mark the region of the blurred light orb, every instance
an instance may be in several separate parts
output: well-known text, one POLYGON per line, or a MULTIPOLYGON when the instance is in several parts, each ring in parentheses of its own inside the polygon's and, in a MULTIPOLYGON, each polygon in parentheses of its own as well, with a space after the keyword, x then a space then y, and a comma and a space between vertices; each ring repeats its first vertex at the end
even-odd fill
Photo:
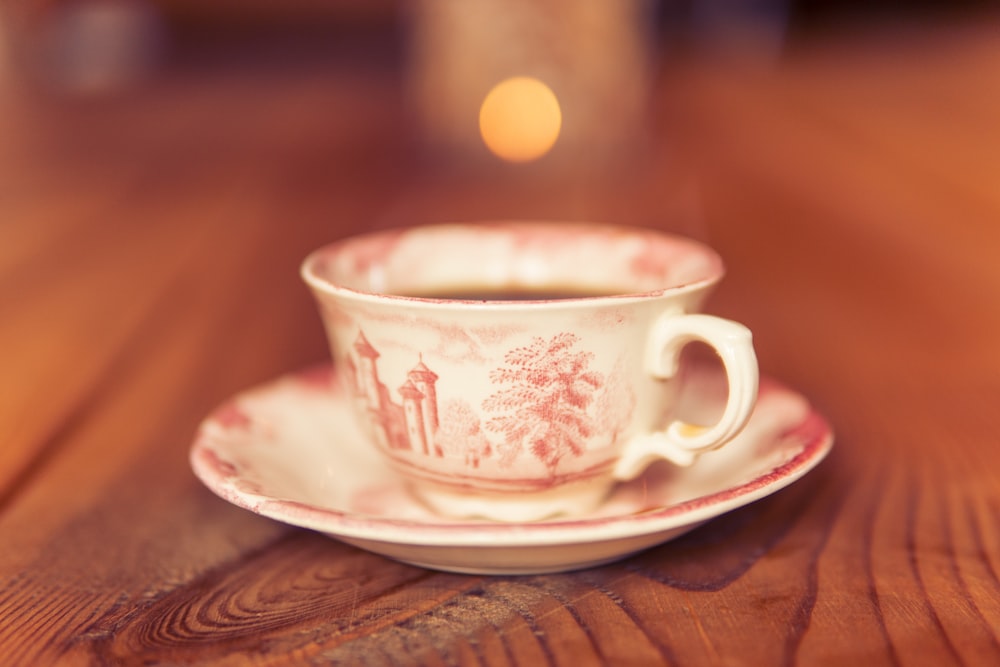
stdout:
POLYGON ((501 159, 512 162, 528 162, 540 158, 552 148, 559 136, 562 123, 562 114, 557 97, 547 85, 535 78, 519 76, 501 81, 489 91, 482 103, 479 116, 479 125, 482 138, 488 149, 501 159))

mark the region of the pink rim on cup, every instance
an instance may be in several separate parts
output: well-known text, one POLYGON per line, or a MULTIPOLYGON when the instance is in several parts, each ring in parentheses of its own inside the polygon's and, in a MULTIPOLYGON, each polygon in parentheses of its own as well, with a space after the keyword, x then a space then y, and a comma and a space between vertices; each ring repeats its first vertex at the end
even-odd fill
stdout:
POLYGON ((758 370, 749 330, 741 324, 699 312, 706 295, 725 273, 717 253, 695 241, 646 229, 590 224, 512 222, 415 226, 350 237, 316 250, 302 263, 302 275, 317 300, 337 371, 352 390, 355 414, 370 442, 407 481, 414 494, 441 515, 519 521, 587 512, 601 502, 615 482, 636 477, 654 460, 664 459, 682 467, 732 439, 749 420, 757 395, 758 370), (689 342, 702 341, 717 351, 729 384, 726 407, 707 424, 689 424, 675 418, 675 401, 683 379, 677 374, 680 350, 689 342))

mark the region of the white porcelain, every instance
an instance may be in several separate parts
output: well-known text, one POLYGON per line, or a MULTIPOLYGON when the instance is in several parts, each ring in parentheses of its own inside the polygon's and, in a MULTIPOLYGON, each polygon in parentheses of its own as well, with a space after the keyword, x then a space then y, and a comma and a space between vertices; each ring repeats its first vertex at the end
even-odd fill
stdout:
POLYGON ((649 230, 598 225, 525 222, 411 227, 357 236, 321 248, 304 261, 301 273, 317 298, 336 364, 341 370, 368 440, 439 513, 519 522, 552 516, 586 513, 602 502, 616 480, 632 479, 658 458, 683 467, 734 438, 749 418, 758 390, 758 370, 749 330, 740 324, 698 312, 707 293, 723 275, 722 261, 710 248, 688 239, 649 230), (691 424, 674 416, 674 398, 681 385, 675 378, 680 351, 691 341, 703 341, 715 349, 723 363, 730 388, 724 410, 710 420, 691 424), (585 299, 467 300, 439 296, 448 292, 525 291, 586 293, 585 299))
MULTIPOLYGON (((405 562, 434 569, 472 573, 505 574, 556 572, 603 564, 669 540, 717 516, 775 492, 800 478, 822 460, 832 446, 832 433, 826 421, 799 394, 766 377, 761 381, 760 396, 748 425, 727 447, 705 454, 683 471, 664 463, 651 466, 637 479, 619 484, 603 504, 581 516, 524 523, 446 518, 437 514, 410 494, 405 483, 369 445, 352 417, 347 383, 326 365, 277 379, 235 396, 203 421, 189 455, 196 475, 216 494, 240 507, 286 523, 320 531, 347 543, 405 562)), ((715 366, 686 366, 684 389, 678 400, 678 415, 691 420, 716 418, 725 403, 726 379, 715 366)))

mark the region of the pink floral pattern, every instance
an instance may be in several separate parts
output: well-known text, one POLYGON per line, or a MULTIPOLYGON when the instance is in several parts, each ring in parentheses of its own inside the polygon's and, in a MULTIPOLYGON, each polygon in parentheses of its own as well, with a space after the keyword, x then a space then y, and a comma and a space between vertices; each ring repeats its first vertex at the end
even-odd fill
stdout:
POLYGON ((250 418, 238 404, 234 403, 228 403, 220 408, 216 414, 216 420, 224 429, 246 429, 250 427, 252 422, 250 418))
POLYGON ((547 339, 535 336, 529 344, 510 349, 489 376, 495 390, 478 407, 458 396, 438 402, 438 384, 442 379, 419 353, 401 385, 391 389, 381 378, 378 361, 382 354, 360 329, 344 361, 354 394, 359 401, 376 440, 388 451, 410 452, 427 456, 463 459, 467 469, 477 469, 488 459, 501 468, 508 468, 525 455, 541 462, 553 478, 563 458, 582 456, 592 443, 613 444, 627 423, 636 398, 617 368, 607 374, 591 369, 594 353, 579 348, 580 336, 565 331, 547 339))

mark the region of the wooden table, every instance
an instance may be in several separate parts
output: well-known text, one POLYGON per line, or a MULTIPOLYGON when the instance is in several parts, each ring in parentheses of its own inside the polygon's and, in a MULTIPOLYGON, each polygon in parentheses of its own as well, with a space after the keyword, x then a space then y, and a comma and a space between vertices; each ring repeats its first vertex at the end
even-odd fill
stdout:
POLYGON ((0 99, 0 657, 3 664, 276 664, 467 665, 712 664, 991 665, 1000 662, 1000 179, 1000 20, 994 15, 962 23, 829 36, 802 44, 780 63, 707 58, 665 62, 654 96, 652 150, 624 174, 532 180, 509 171, 429 169, 412 145, 397 73, 383 62, 331 61, 291 69, 224 66, 176 71, 139 93, 86 99, 40 97, 8 89, 0 99), (313 304, 297 275, 298 262, 312 247, 355 231, 416 221, 528 217, 590 218, 660 227, 705 239, 725 256, 730 271, 709 309, 752 326, 763 370, 806 394, 837 429, 837 445, 825 463, 795 485, 680 538, 615 564, 566 575, 489 577, 439 573, 404 565, 231 506, 205 489, 189 470, 188 449, 199 420, 232 393, 325 358, 325 345, 313 304))

